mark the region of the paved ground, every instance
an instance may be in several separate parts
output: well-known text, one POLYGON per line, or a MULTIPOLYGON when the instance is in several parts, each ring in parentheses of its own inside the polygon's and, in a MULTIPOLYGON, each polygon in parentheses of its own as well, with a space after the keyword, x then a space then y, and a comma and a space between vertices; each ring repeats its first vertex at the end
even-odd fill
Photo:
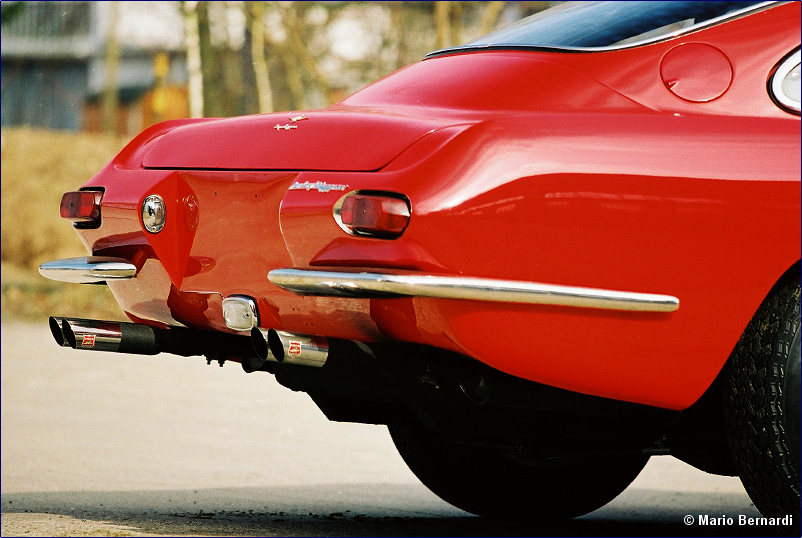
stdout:
POLYGON ((738 524, 738 516, 759 517, 737 479, 707 475, 669 457, 654 458, 629 489, 607 506, 587 516, 557 525, 508 526, 474 517, 444 503, 418 483, 399 458, 384 427, 329 423, 306 396, 280 387, 268 373, 245 374, 237 364, 206 366, 202 358, 142 357, 76 351, 56 347, 45 324, 2 323, 2 536, 148 535, 371 536, 454 535, 763 535, 775 533, 799 536, 799 526, 792 530, 738 524), (733 525, 698 526, 700 514, 722 521, 733 517, 733 525), (693 516, 694 525, 684 525, 685 516, 693 516))

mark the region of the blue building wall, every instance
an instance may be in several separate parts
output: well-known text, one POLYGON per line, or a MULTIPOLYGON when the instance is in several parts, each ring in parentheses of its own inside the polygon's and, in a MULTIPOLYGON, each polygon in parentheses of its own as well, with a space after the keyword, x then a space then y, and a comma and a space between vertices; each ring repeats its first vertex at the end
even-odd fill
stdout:
POLYGON ((67 60, 53 61, 32 60, 3 60, 2 65, 2 127, 24 125, 35 127, 56 129, 79 130, 83 127, 83 108, 87 93, 88 78, 86 61, 71 61, 67 60))

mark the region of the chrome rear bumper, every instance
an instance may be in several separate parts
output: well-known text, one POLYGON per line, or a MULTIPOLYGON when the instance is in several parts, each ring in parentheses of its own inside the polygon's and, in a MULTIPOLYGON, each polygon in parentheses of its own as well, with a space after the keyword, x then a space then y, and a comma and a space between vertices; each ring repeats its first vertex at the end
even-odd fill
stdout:
POLYGON ((40 265, 39 271, 42 276, 53 280, 76 283, 89 283, 93 284, 104 283, 109 280, 130 279, 136 275, 136 266, 123 258, 103 257, 78 257, 51 261, 40 265))
MULTIPOLYGON (((464 277, 383 273, 358 273, 294 269, 274 269, 267 274, 271 283, 298 294, 307 295, 364 298, 385 298, 411 296, 437 298, 547 305, 644 312, 673 312, 679 308, 679 298, 667 295, 621 291, 530 282, 464 277)), ((83 257, 51 261, 41 265, 38 272, 52 280, 79 283, 103 283, 108 280, 131 279, 136 275, 136 266, 124 259, 108 257, 83 257)))
POLYGON ((384 273, 357 273, 293 269, 277 269, 268 272, 268 279, 275 285, 298 294, 362 298, 375 298, 408 296, 547 305, 644 312, 673 312, 679 308, 679 298, 667 295, 630 292, 529 282, 478 278, 384 273))

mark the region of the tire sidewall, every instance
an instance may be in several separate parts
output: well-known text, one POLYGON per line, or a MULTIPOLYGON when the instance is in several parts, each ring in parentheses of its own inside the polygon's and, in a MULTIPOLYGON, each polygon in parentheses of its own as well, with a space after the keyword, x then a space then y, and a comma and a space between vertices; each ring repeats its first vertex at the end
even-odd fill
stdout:
POLYGON ((760 512, 767 517, 783 517, 790 514, 800 517, 799 410, 799 376, 800 285, 798 277, 793 281, 787 281, 777 286, 762 304, 744 332, 728 364, 729 391, 725 407, 725 424, 732 457, 746 491, 760 512))

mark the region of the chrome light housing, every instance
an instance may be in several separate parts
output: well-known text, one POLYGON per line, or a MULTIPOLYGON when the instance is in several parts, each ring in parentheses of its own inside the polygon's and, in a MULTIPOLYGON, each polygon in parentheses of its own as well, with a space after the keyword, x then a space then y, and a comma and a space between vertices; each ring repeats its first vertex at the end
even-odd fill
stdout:
POLYGON ((141 216, 143 225, 148 232, 153 233, 158 233, 163 229, 166 217, 166 212, 163 200, 159 195, 150 195, 145 198, 142 204, 141 216))
POLYGON ((780 105, 789 110, 800 113, 800 50, 798 49, 782 61, 772 77, 770 85, 770 89, 773 97, 780 105))
POLYGON ((243 295, 233 295, 223 299, 222 304, 224 320, 227 327, 232 330, 237 331, 249 331, 253 328, 258 326, 259 322, 258 310, 256 302, 253 298, 243 295))

